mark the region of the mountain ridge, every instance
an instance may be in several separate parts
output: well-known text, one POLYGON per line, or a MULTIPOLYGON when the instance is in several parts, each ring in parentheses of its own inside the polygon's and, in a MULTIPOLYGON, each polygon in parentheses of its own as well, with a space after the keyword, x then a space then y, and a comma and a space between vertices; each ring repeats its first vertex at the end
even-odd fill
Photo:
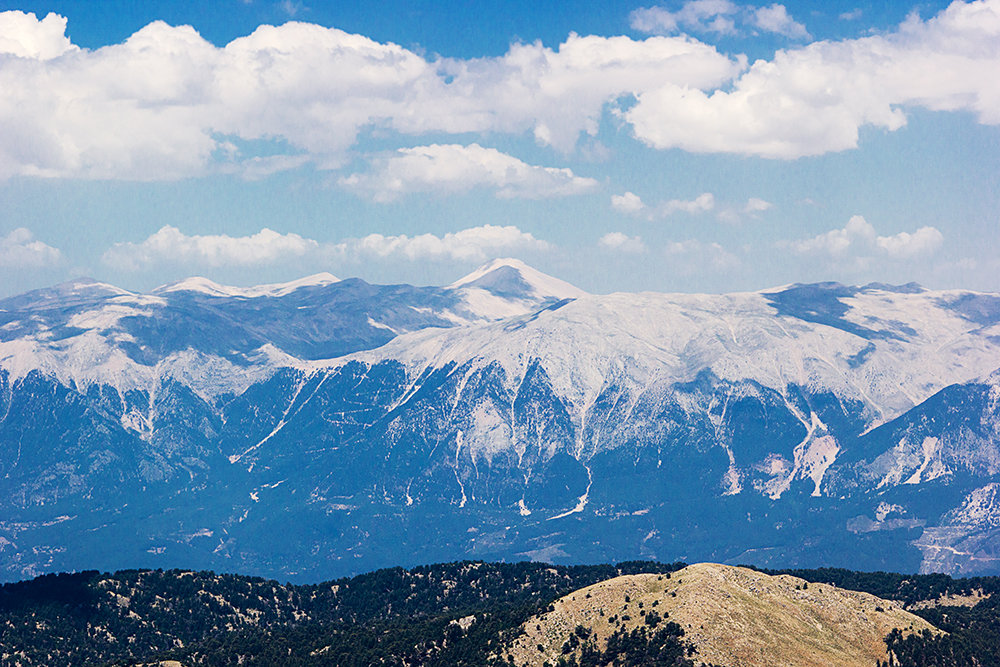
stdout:
POLYGON ((506 259, 471 273, 456 287, 379 286, 355 279, 304 285, 275 296, 210 296, 194 291, 142 296, 90 282, 0 301, 0 564, 7 579, 67 568, 143 565, 230 568, 281 577, 323 577, 380 566, 463 557, 530 558, 571 562, 650 557, 794 567, 860 563, 870 567, 965 573, 1000 571, 1000 504, 990 501, 1000 468, 1000 297, 956 290, 817 285, 724 295, 626 294, 568 296, 555 280, 541 279, 506 259), (288 533, 281 544, 267 537, 277 527, 288 533))

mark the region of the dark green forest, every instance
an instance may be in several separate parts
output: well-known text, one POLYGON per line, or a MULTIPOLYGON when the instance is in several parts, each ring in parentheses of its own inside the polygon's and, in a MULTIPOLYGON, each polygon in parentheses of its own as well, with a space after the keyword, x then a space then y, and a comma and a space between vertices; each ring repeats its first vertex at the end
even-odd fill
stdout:
MULTIPOLYGON (((623 574, 673 572, 684 563, 626 562, 615 565, 555 566, 539 563, 456 562, 409 569, 394 568, 312 585, 293 585, 252 577, 205 572, 128 570, 106 575, 95 571, 40 576, 34 580, 0 586, 0 648, 3 665, 128 665, 174 658, 189 665, 389 665, 504 665, 507 659, 499 648, 517 633, 522 622, 570 591, 623 574)), ((993 595, 973 607, 937 607, 911 610, 950 634, 941 637, 889 635, 887 642, 895 656, 892 665, 1000 665, 1000 577, 955 579, 942 575, 907 575, 822 569, 775 571, 901 601, 907 605, 949 594, 978 591, 993 595)), ((560 661, 566 665, 690 665, 691 646, 685 642, 682 628, 664 620, 613 636, 605 649, 592 646, 581 628, 575 636, 583 650, 579 658, 560 661)))

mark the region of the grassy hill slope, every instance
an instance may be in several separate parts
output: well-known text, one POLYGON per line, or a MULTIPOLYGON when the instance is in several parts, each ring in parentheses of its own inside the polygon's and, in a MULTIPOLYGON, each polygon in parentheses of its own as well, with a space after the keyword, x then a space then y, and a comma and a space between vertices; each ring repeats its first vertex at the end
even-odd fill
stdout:
POLYGON ((550 610, 523 623, 523 634, 508 649, 517 665, 538 666, 582 653, 582 634, 600 650, 614 633, 629 632, 641 627, 654 628, 667 621, 679 624, 685 641, 697 647, 696 660, 733 667, 793 666, 798 667, 872 667, 880 660, 888 660, 885 637, 897 628, 905 635, 937 630, 926 621, 902 609, 900 605, 868 594, 815 583, 787 575, 773 576, 749 569, 713 564, 696 564, 671 574, 637 574, 618 577, 580 589, 556 601, 550 610))

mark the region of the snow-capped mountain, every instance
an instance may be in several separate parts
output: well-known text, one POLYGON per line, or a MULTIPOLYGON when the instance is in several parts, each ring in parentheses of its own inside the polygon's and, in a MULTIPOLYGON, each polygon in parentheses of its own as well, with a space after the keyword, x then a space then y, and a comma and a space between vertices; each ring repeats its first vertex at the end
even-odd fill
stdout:
POLYGON ((729 295, 643 294, 591 295, 514 260, 497 260, 445 287, 380 286, 323 274, 280 285, 235 289, 197 277, 140 295, 93 281, 78 281, 0 301, 0 561, 8 579, 54 569, 177 565, 316 578, 392 564, 474 557, 583 561, 643 557, 726 561, 770 565, 825 565, 958 572, 1000 572, 1000 499, 1000 296, 959 290, 931 291, 915 286, 815 284, 729 295))
POLYGON ((243 288, 220 285, 200 276, 160 287, 149 294, 137 294, 86 278, 0 301, 0 367, 16 380, 35 369, 56 377, 65 385, 105 385, 123 392, 148 389, 162 379, 183 375, 183 383, 207 399, 221 392, 239 393, 281 365, 333 357, 378 346, 403 333, 431 327, 451 327, 528 313, 562 298, 571 287, 527 268, 516 260, 497 260, 474 278, 445 288, 371 285, 359 279, 340 280, 327 272, 287 283, 243 288), (513 280, 520 270, 524 266, 524 280, 513 280))

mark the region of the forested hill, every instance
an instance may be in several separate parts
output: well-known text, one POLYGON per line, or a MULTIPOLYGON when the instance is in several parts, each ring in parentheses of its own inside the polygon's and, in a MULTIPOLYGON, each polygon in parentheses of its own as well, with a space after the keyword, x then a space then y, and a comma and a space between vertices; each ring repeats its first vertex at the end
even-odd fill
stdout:
MULTIPOLYGON (((290 585, 260 578, 187 571, 123 571, 112 574, 93 572, 51 575, 0 587, 0 647, 3 665, 131 665, 173 658, 185 665, 372 665, 480 665, 507 661, 499 648, 520 630, 520 624, 567 593, 623 574, 675 572, 684 565, 643 562, 570 567, 533 563, 510 564, 462 562, 407 569, 394 568, 314 585, 290 585)), ((825 569, 792 572, 803 579, 864 591, 906 603, 910 609, 951 634, 944 637, 889 637, 893 649, 903 665, 996 665, 1000 651, 1000 578, 953 579, 939 575, 902 575, 825 569), (920 607, 922 602, 948 595, 967 595, 980 600, 974 607, 920 607)), ((591 654, 592 664, 648 664, 669 649, 681 663, 689 649, 680 627, 672 626, 648 635, 617 638, 613 655, 591 654)))
MULTIPOLYGON (((123 663, 168 656, 208 665, 236 664, 242 657, 263 665, 285 660, 301 664, 369 665, 384 660, 417 660, 426 664, 464 664, 455 652, 516 624, 563 593, 624 573, 672 571, 682 566, 644 562, 609 565, 564 567, 533 563, 499 564, 465 562, 407 569, 394 568, 314 585, 293 585, 252 577, 188 571, 122 571, 112 574, 89 572, 40 576, 34 580, 0 586, 0 640, 5 664, 37 665, 123 663), (457 642, 451 620, 473 614, 488 614, 457 642)), ((481 656, 489 641, 470 654, 481 656)))

